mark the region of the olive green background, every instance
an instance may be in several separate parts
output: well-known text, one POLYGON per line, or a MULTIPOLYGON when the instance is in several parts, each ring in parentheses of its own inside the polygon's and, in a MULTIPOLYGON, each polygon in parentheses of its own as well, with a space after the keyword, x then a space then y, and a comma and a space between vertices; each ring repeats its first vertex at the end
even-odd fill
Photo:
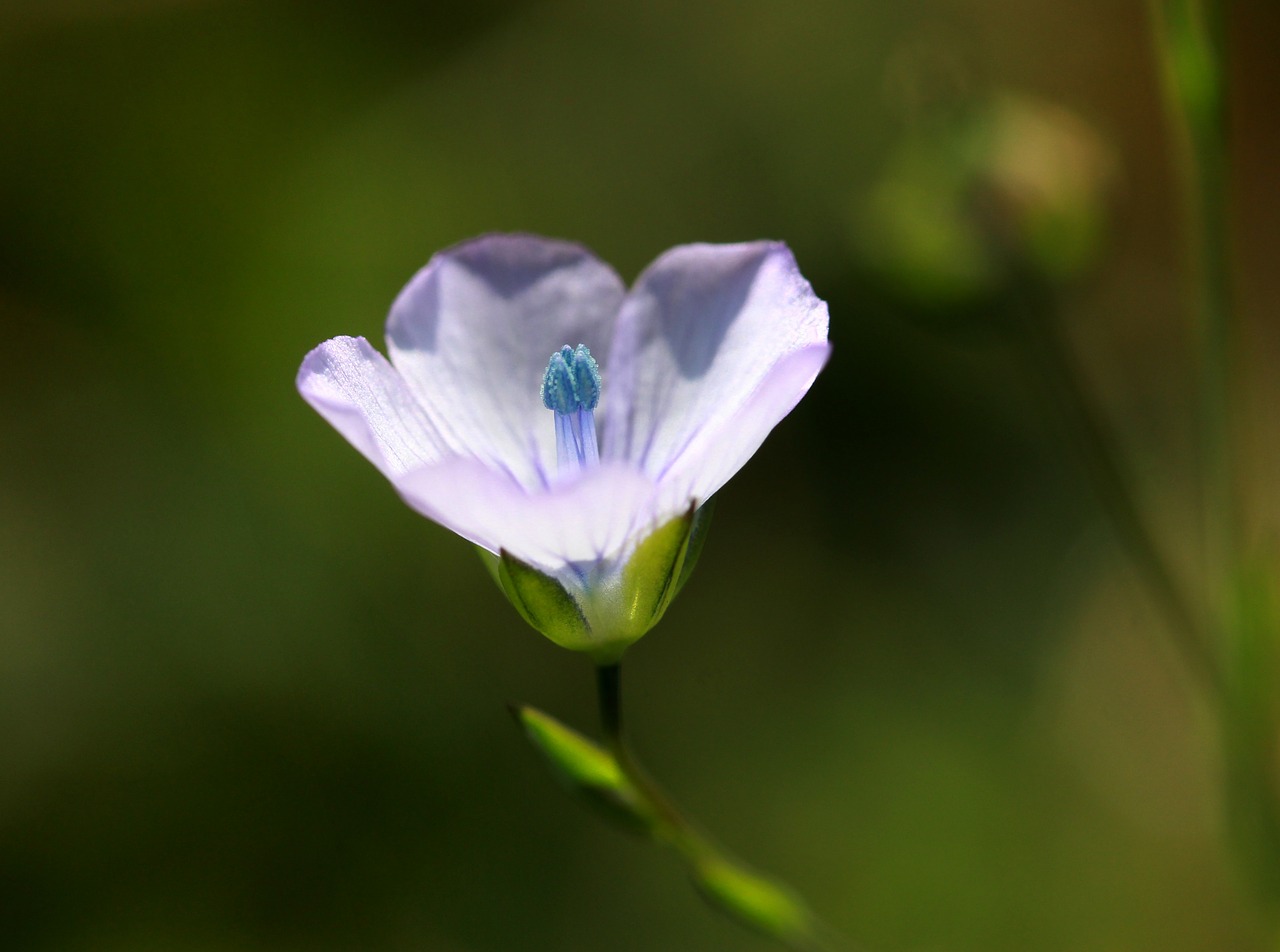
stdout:
MULTIPOLYGON (((1177 172, 1142 2, 708 0, 392 3, 49 0, 0 6, 0 948, 16 950, 431 950, 764 950, 772 947, 704 908, 671 856, 609 827, 560 792, 506 714, 505 701, 528 702, 594 731, 591 666, 523 627, 468 546, 405 508, 382 478, 296 396, 292 378, 305 351, 336 333, 378 341, 390 299, 436 249, 487 230, 524 230, 581 240, 629 279, 671 244, 773 237, 787 241, 831 313, 834 357, 810 395, 723 492, 699 571, 661 624, 625 660, 627 714, 640 754, 686 808, 744 859, 789 881, 843 934, 882 950, 1211 950, 1263 948, 1250 908, 1224 849, 1216 730, 1016 351, 990 325, 1003 285, 929 295, 887 270, 872 196, 921 120, 1010 92, 1071 111, 1110 155, 1092 258, 1060 291, 1062 325, 1173 558, 1194 581, 1198 550, 1193 333, 1187 316, 1177 172)), ((1240 0, 1231 16, 1237 289, 1246 335, 1238 432, 1252 540, 1275 535, 1280 465, 1276 426, 1280 215, 1276 7, 1240 0)))

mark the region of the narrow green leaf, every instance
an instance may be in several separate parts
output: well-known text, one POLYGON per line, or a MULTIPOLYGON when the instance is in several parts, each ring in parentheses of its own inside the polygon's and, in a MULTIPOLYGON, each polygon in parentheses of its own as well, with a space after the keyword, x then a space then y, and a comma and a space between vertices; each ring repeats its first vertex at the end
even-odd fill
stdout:
POLYGON ((575 796, 602 812, 609 818, 634 831, 643 832, 652 828, 654 821, 653 812, 644 798, 628 780, 612 755, 605 749, 538 709, 524 705, 512 705, 511 711, 536 749, 542 754, 558 780, 575 796))
POLYGON ((782 887, 719 856, 700 861, 694 868, 694 881, 702 895, 711 903, 744 925, 796 948, 807 949, 820 947, 814 935, 815 927, 813 918, 801 901, 782 887))
POLYGON ((558 645, 574 650, 583 650, 591 645, 590 628, 577 603, 558 581, 516 558, 504 550, 501 554, 498 565, 498 579, 507 597, 530 625, 558 645))

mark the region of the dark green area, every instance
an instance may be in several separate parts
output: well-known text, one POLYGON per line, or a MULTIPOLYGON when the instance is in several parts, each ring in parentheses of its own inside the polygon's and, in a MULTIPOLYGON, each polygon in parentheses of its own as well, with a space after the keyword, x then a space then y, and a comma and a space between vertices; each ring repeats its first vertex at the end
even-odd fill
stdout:
MULTIPOLYGON (((667 246, 692 241, 786 239, 832 315, 833 359, 810 395, 722 494, 698 571, 662 620, 627 656, 628 727, 644 760, 692 815, 751 864, 791 884, 828 923, 872 949, 1214 951, 1260 947, 1223 853, 1213 732, 1152 608, 1001 327, 1012 301, 1000 253, 1024 239, 1053 259, 1067 330, 1177 565, 1195 565, 1194 457, 1176 206, 1153 58, 1140 4, 825 0, 303 3, 202 0, 33 0, 0 8, 0 920, 0 947, 17 951, 408 950, 455 952, 769 949, 771 945, 706 912, 672 859, 583 812, 550 781, 503 706, 525 700, 583 729, 595 722, 591 665, 528 630, 463 542, 418 517, 293 391, 303 353, 336 333, 378 341, 391 298, 436 249, 487 230, 525 230, 581 240, 630 278, 667 246), (968 134, 1005 93, 1070 110, 1110 158, 1056 179, 1058 146, 1011 157, 968 134), (1017 190, 1028 168, 1047 191, 1017 190)), ((1274 396, 1276 268, 1274 9, 1267 3, 1236 3, 1242 311, 1262 337, 1252 357, 1262 397, 1274 396)), ((1277 446, 1274 413, 1259 414, 1251 446, 1277 446)), ((1274 497, 1264 452, 1251 491, 1274 497)))

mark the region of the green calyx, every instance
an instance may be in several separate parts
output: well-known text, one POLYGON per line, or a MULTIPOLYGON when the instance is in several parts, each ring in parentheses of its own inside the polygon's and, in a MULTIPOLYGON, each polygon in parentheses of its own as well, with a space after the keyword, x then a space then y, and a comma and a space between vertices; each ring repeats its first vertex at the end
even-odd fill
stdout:
POLYGON ((494 579, 521 616, 534 628, 559 646, 588 653, 598 665, 616 662, 625 649, 655 626, 688 578, 699 555, 710 518, 710 507, 691 508, 685 513, 665 523, 643 540, 620 570, 601 577, 589 577, 580 592, 573 593, 559 580, 504 551, 497 555, 481 552, 494 579))

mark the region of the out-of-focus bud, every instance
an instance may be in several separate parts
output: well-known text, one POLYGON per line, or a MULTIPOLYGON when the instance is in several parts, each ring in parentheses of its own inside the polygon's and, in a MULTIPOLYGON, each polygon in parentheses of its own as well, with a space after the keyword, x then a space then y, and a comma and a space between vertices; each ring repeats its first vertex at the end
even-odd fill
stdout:
POLYGON ((1108 193, 1115 173, 1111 150, 1087 123, 1060 107, 1021 96, 1001 94, 911 134, 898 146, 857 218, 855 241, 858 257, 902 295, 924 306, 977 305, 1000 293, 1014 273, 1029 270, 1055 283, 1081 274, 1097 256, 1104 238, 1108 193))
POLYGON ((1094 262, 1103 244, 1109 192, 1115 176, 1114 156, 1100 136, 1079 117, 1055 105, 1015 96, 1002 96, 992 104, 987 151, 977 185, 990 201, 992 229, 1008 229, 1003 241, 1054 281, 1076 277, 1094 262))

